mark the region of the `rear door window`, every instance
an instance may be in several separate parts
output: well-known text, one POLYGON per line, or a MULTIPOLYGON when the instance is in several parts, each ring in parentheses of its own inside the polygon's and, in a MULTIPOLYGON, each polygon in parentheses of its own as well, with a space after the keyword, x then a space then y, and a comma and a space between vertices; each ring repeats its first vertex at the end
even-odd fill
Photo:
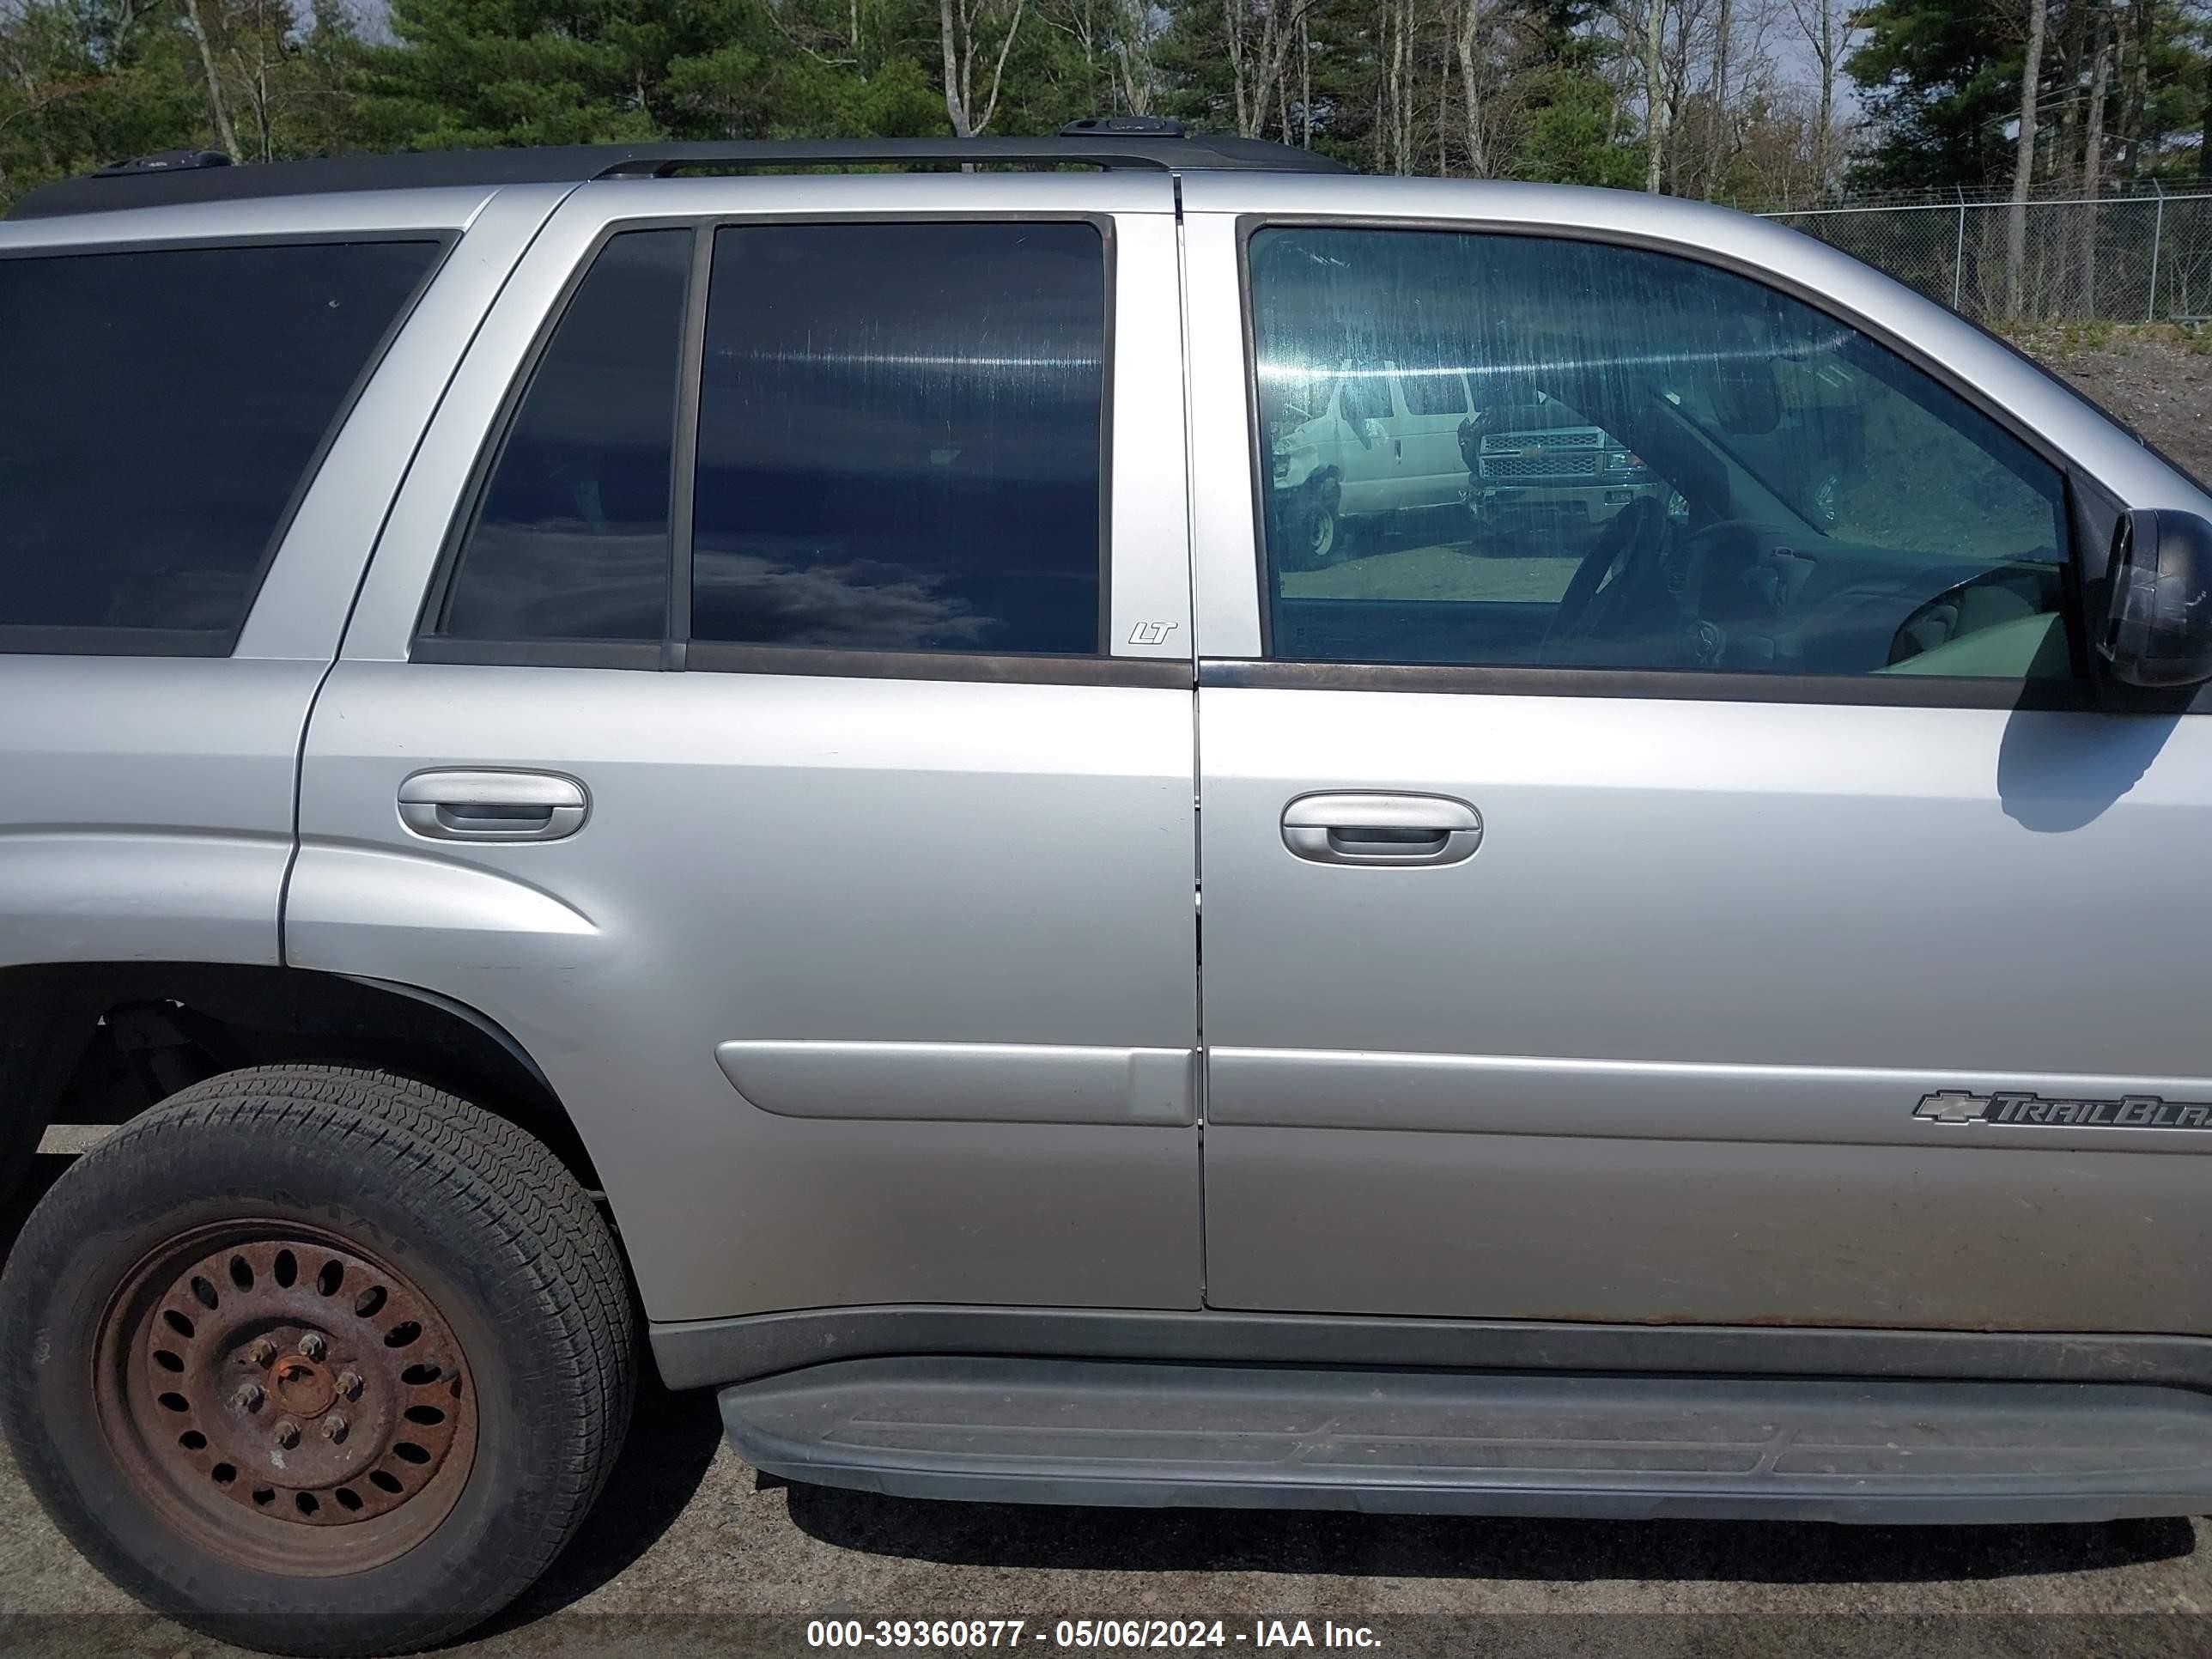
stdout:
POLYGON ((292 510, 352 396, 439 258, 443 244, 428 240, 161 250, 0 258, 0 650, 218 655, 231 651, 292 510))
POLYGON ((672 459, 675 452, 682 335, 694 234, 687 228, 617 234, 599 253, 551 333, 500 446, 430 632, 453 639, 489 641, 659 642, 665 634, 671 550, 672 459))
POLYGON ((1087 655, 1103 653, 1106 288, 1105 240, 1096 224, 1074 222, 758 225, 717 232, 703 352, 692 557, 691 638, 707 643, 987 654, 1087 655))

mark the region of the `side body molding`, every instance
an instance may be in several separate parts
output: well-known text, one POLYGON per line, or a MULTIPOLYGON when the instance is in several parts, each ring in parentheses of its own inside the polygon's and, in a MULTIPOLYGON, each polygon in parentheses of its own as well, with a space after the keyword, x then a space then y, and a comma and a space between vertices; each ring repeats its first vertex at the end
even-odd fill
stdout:
POLYGON ((729 1041, 719 1044, 714 1054, 726 1076, 746 1102, 764 1111, 787 1117, 1188 1126, 1194 1122, 1194 1051, 1185 1048, 919 1042, 729 1041))

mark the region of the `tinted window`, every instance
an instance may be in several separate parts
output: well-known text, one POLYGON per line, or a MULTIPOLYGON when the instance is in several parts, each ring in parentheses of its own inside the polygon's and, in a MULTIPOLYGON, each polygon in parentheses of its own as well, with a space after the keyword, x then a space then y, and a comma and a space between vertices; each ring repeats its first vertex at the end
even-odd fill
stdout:
POLYGON ((1105 279, 1103 239, 1091 224, 1072 222, 746 227, 718 233, 708 308, 696 478, 692 634, 698 640, 809 647, 988 653, 1093 653, 1099 649, 1105 279))
POLYGON ((659 641, 666 630, 672 474, 683 319, 693 234, 686 228, 619 234, 600 252, 561 318, 521 399, 462 547, 437 631, 480 640, 659 641))
POLYGON ((1699 669, 1761 673, 2059 677, 2071 672, 2062 615, 2063 485, 2057 471, 1954 394, 1852 327, 1747 279, 1666 254, 1579 242, 1478 234, 1285 228, 1256 234, 1250 264, 1267 466, 1266 531, 1272 651, 1279 657, 1327 660, 1699 669), (1466 380, 1473 399, 1455 429, 1364 432, 1297 395, 1340 362, 1409 364, 1401 381, 1417 413, 1466 380))
MULTIPOLYGON (((243 623, 295 495, 373 355, 438 257, 438 243, 416 242, 225 248, 0 259, 0 628, 145 630, 143 641, 107 641, 146 653, 227 653, 243 623)), ((64 650, 93 640, 32 633, 0 638, 0 647, 64 650)))

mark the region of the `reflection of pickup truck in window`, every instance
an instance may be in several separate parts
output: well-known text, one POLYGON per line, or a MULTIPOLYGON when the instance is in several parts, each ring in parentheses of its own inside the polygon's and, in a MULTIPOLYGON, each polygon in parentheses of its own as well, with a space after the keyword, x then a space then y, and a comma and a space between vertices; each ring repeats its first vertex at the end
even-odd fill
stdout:
POLYGON ((1468 476, 1467 495, 1471 512, 1486 526, 1524 514, 1558 515, 1601 527, 1640 495, 1663 495, 1666 489, 1646 464, 1617 439, 1566 404, 1538 394, 1536 401, 1492 406, 1473 414, 1458 426, 1459 443, 1468 476))

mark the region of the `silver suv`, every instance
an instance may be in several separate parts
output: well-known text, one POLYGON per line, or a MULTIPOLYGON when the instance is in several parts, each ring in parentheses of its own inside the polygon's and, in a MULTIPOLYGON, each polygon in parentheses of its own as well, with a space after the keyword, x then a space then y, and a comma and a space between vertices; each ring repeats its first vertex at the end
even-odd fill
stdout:
POLYGON ((742 1455, 779 1476, 895 1493, 1040 1502, 1959 1522, 2177 1514, 2212 1505, 2212 1068, 2194 945, 2212 927, 2193 877, 2212 830, 2212 501, 2194 481, 1992 337, 1820 244, 1711 207, 1603 191, 1346 176, 1272 145, 1099 129, 1057 140, 495 153, 222 168, 181 157, 36 192, 0 232, 0 1090, 15 1170, 49 1121, 120 1123, 37 1203, 0 1279, 0 1413, 25 1478, 85 1553, 145 1601, 226 1638, 333 1655, 430 1645, 512 1599, 572 1535, 617 1455, 643 1343, 668 1385, 714 1388, 742 1455), (1653 483, 1591 533, 1540 514, 1489 536, 1466 514, 1322 565, 1271 500, 1270 388, 1371 362, 1540 391, 1626 445, 1653 483), (969 161, 1033 168, 827 174, 799 167, 969 161))

